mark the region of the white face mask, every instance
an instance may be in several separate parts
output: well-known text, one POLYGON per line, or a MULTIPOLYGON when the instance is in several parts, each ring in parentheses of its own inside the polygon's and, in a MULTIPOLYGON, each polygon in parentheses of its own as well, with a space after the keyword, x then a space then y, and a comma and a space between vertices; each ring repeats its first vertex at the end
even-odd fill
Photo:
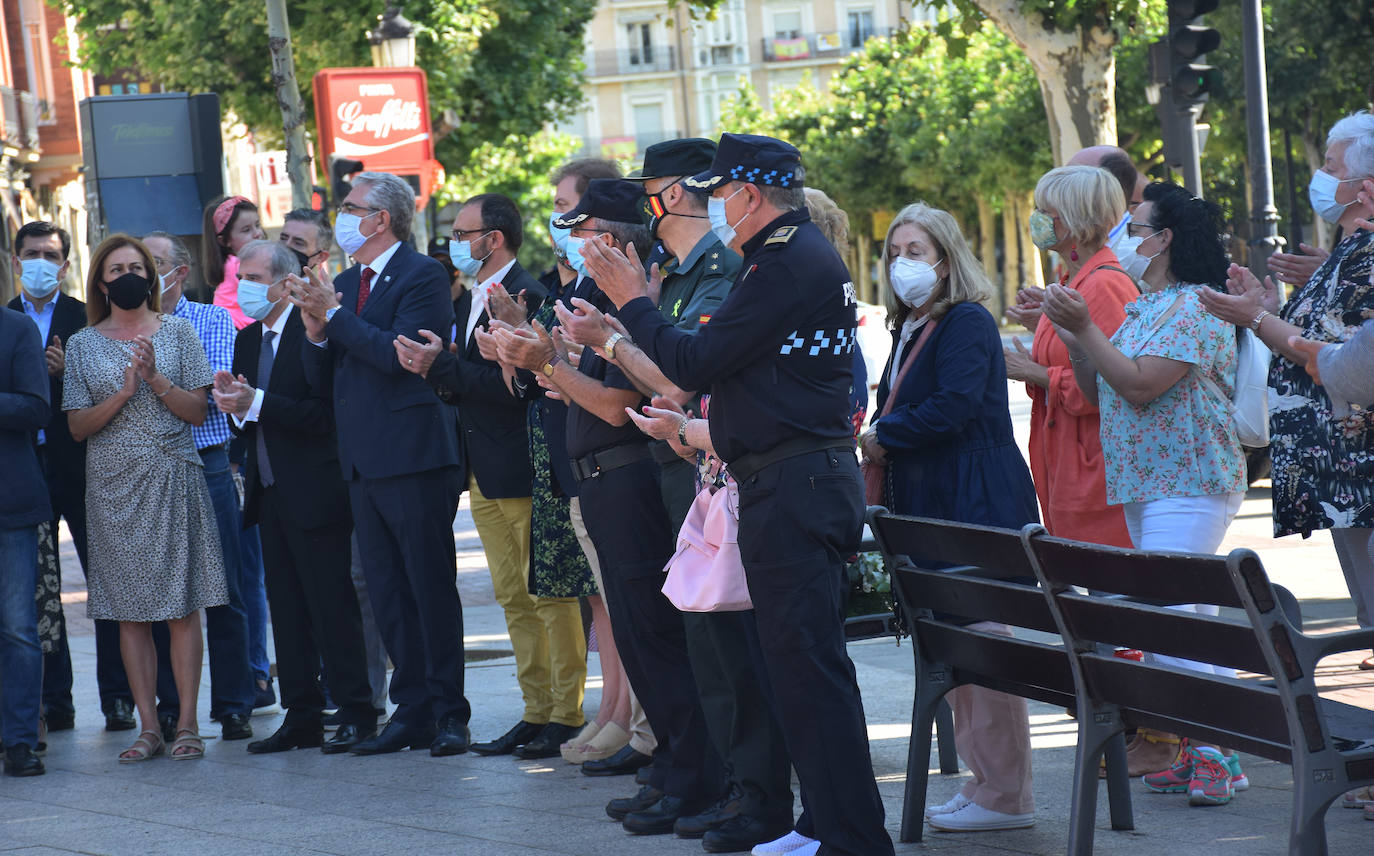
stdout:
POLYGON ((1123 237, 1118 238, 1116 246, 1112 248, 1123 268, 1132 279, 1138 282, 1142 280, 1152 260, 1158 256, 1158 252, 1150 256, 1141 256, 1138 252, 1139 247, 1147 237, 1136 237, 1125 234, 1123 229, 1123 237))
POLYGON ((712 231, 725 247, 729 247, 735 239, 737 234, 735 228, 747 218, 748 212, 733 226, 728 223, 726 208, 727 202, 745 189, 741 188, 726 198, 710 197, 708 201, 708 218, 710 222, 712 231))
POLYGON ((352 256, 364 245, 371 236, 366 236, 361 233, 359 228, 362 220, 381 212, 374 211, 363 217, 349 213, 341 213, 337 215, 334 227, 335 240, 346 255, 352 256))
POLYGON ((41 300, 48 297, 58 287, 59 281, 58 275, 62 267, 44 258, 30 258, 21 261, 22 271, 21 280, 25 291, 34 298, 41 300))
POLYGON ((898 256, 891 264, 889 271, 889 280, 896 295, 907 307, 920 308, 928 302, 940 279, 933 266, 925 262, 898 256))

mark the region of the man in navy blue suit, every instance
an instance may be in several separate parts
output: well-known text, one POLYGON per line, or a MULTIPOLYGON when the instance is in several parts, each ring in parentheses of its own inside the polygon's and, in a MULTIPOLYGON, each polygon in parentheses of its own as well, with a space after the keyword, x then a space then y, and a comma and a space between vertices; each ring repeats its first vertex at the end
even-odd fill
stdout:
POLYGON ((393 343, 399 334, 418 341, 422 329, 448 334, 454 319, 447 273, 439 263, 408 246, 415 209, 415 194, 404 180, 386 173, 366 172, 356 177, 335 221, 335 241, 358 262, 330 284, 309 273, 307 281, 292 279, 288 298, 301 309, 308 340, 303 345, 307 377, 316 388, 331 373, 339 456, 348 489, 362 562, 378 623, 395 667, 389 692, 398 709, 382 732, 349 748, 359 756, 427 747, 435 757, 468 751, 470 706, 464 695, 463 635, 452 524, 461 491, 458 445, 453 417, 422 378, 405 370, 397 361, 393 343))

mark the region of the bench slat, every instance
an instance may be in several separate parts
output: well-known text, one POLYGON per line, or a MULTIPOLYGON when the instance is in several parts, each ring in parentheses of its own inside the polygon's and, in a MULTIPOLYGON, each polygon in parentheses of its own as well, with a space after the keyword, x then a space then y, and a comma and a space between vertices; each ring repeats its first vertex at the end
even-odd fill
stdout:
POLYGON ((1133 599, 1153 601, 1163 604, 1202 603, 1239 608, 1243 606, 1227 573, 1225 557, 1172 553, 1148 553, 1070 541, 1047 536, 1030 539, 1031 548, 1036 554, 1047 577, 1057 583, 1084 587, 1092 591, 1126 595, 1133 599), (1149 573, 1141 573, 1146 565, 1149 573))
POLYGON ((915 608, 922 608, 979 621, 992 621, 1058 635, 1058 631, 1039 587, 1017 583, 982 579, 970 574, 951 570, 933 571, 903 565, 897 567, 892 575, 893 584, 901 587, 905 603, 915 608))

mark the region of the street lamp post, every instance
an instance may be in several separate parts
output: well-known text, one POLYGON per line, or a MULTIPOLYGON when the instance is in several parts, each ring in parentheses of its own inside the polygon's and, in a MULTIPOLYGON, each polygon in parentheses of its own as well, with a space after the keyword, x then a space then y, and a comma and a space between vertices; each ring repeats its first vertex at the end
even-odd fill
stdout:
POLYGON ((379 16, 377 26, 368 33, 374 67, 382 68, 411 67, 415 65, 416 49, 415 26, 403 16, 399 5, 391 5, 386 7, 384 14, 379 16))
POLYGON ((1268 274, 1268 256, 1282 248, 1282 240, 1277 234, 1278 213, 1274 203, 1267 97, 1267 87, 1262 16, 1260 0, 1242 0, 1248 151, 1252 205, 1248 263, 1251 269, 1261 280, 1268 274))

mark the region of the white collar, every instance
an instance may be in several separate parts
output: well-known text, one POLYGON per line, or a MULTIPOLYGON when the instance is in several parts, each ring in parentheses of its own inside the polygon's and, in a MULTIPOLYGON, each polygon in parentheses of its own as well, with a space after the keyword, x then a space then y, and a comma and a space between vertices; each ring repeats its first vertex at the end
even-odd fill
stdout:
POLYGON ((292 313, 294 306, 288 302, 286 307, 286 311, 282 312, 275 322, 269 326, 264 323, 263 327, 264 333, 269 330, 277 334, 279 338, 282 334, 287 322, 292 313))
POLYGON ((489 288, 493 285, 501 282, 515 264, 516 259, 512 258, 508 263, 498 270, 491 276, 481 282, 477 287, 474 293, 474 299, 479 300, 484 307, 487 303, 486 296, 489 288))
POLYGON ((385 268, 400 246, 401 242, 397 240, 370 262, 364 266, 374 271, 375 277, 380 277, 385 268))

